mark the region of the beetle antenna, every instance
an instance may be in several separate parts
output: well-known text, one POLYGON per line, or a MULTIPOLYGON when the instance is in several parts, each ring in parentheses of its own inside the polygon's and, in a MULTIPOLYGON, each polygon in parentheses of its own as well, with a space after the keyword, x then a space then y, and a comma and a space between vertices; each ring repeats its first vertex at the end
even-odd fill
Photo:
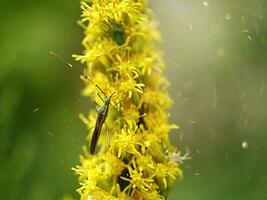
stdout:
POLYGON ((110 96, 110 98, 116 93, 118 92, 116 91, 114 91, 110 96))
POLYGON ((74 67, 73 65, 64 59, 60 56, 54 52, 53 51, 49 51, 49 53, 55 56, 62 61, 67 65, 78 73, 83 76, 82 72, 81 72, 75 68, 74 67))
POLYGON ((103 90, 91 79, 93 78, 91 78, 87 75, 82 73, 81 71, 76 68, 70 63, 54 52, 53 51, 49 51, 49 53, 55 56, 62 61, 77 73, 84 78, 88 79, 89 80, 103 93, 106 98, 107 98, 107 96, 103 90))

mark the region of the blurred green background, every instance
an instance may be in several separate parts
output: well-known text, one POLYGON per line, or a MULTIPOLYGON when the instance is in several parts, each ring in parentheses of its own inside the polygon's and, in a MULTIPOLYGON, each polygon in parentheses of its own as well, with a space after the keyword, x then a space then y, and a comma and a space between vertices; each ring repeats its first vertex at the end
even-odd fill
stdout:
MULTIPOLYGON (((180 124, 180 130, 171 132, 172 142, 185 151, 187 146, 190 150, 192 159, 184 163, 184 181, 178 180, 168 199, 200 200, 267 200, 267 134, 267 65, 267 2, 263 0, 226 0, 222 1, 178 0, 155 1, 150 2, 160 22, 159 28, 164 39, 161 47, 164 51, 166 64, 165 74, 172 84, 170 89, 174 104, 171 110, 171 122, 180 124)), ((33 0, 15 1, 1 0, 0 7, 0 199, 17 200, 47 200, 60 199, 66 192, 78 198, 75 190, 77 186, 77 178, 69 168, 79 163, 79 155, 82 151, 81 146, 85 143, 85 128, 78 118, 78 112, 86 113, 92 106, 91 101, 80 96, 80 91, 83 85, 76 74, 66 68, 64 64, 48 53, 52 49, 70 61, 70 54, 82 52, 80 44, 83 37, 82 31, 76 23, 80 14, 79 1, 72 0, 58 1, 47 0, 38 2, 33 0)))

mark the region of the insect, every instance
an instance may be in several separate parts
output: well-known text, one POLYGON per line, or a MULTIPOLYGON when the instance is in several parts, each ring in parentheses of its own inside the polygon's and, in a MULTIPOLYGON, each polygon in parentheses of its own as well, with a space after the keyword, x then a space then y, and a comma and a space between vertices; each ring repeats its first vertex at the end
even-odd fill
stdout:
POLYGON ((103 102, 105 104, 101 106, 97 109, 97 117, 93 133, 91 140, 90 147, 90 154, 94 154, 95 152, 99 137, 100 136, 103 125, 105 124, 108 141, 108 146, 110 146, 110 140, 108 132, 107 124, 105 122, 108 115, 109 110, 109 106, 111 102, 112 97, 116 92, 117 91, 113 92, 110 96, 107 96, 105 92, 88 76, 87 75, 83 75, 80 71, 73 67, 74 66, 55 53, 51 51, 48 52, 61 60, 78 73, 83 77, 89 80, 94 83, 95 86, 104 94, 105 98, 105 99, 102 98, 98 92, 97 94, 103 102))
MULTIPOLYGON (((102 129, 103 125, 104 124, 107 117, 108 116, 109 106, 110 105, 112 96, 116 93, 116 91, 114 92, 108 97, 107 96, 100 88, 100 87, 97 86, 105 96, 106 97, 105 101, 98 93, 98 95, 102 101, 103 101, 104 105, 98 108, 97 113, 98 113, 96 121, 95 126, 92 137, 90 147, 90 154, 94 154, 95 152, 96 146, 102 129)), ((110 147, 110 140, 107 127, 107 124, 105 124, 106 128, 106 131, 108 140, 108 144, 110 147)))

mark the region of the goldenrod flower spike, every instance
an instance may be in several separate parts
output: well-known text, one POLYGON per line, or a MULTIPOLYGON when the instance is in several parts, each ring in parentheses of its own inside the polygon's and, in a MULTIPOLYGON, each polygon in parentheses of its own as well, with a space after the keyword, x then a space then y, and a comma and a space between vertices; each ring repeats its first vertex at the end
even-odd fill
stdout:
MULTIPOLYGON (((106 120, 106 124, 111 138, 109 148, 106 140, 106 134, 102 133, 94 155, 90 154, 88 146, 84 148, 84 154, 80 158, 81 164, 72 169, 79 175, 80 186, 78 190, 82 200, 113 199, 127 199, 150 200, 165 199, 176 177, 182 177, 182 171, 180 165, 187 157, 182 157, 169 142, 169 131, 178 127, 167 122, 169 115, 165 110, 171 106, 172 102, 167 92, 168 83, 162 75, 164 64, 161 57, 162 53, 156 46, 161 37, 155 29, 155 22, 153 13, 147 6, 147 0, 85 0, 81 2, 82 18, 79 23, 84 30, 85 37, 82 42, 84 49, 83 55, 74 55, 75 59, 86 64, 85 73, 92 80, 88 80, 84 77, 85 87, 82 94, 88 96, 100 105, 104 105, 99 94, 99 87, 108 96, 115 91, 106 120)), ((80 114, 80 117, 89 130, 87 139, 91 142, 92 134, 95 124, 97 115, 96 111, 91 110, 88 115, 80 114)))

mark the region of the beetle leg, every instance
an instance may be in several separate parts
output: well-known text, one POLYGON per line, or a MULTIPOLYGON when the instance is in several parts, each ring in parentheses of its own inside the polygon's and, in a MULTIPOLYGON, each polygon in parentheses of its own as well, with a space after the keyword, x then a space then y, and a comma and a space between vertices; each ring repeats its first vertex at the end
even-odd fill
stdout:
POLYGON ((100 97, 99 98, 104 102, 102 103, 105 103, 104 99, 101 97, 99 93, 96 94, 100 97))
POLYGON ((125 98, 121 100, 114 105, 116 106, 127 99, 128 98, 125 98))
POLYGON ((102 107, 95 101, 94 102, 98 107, 102 107))
POLYGON ((107 139, 108 143, 108 147, 110 147, 110 136, 108 132, 108 128, 106 123, 105 122, 106 129, 107 139))

